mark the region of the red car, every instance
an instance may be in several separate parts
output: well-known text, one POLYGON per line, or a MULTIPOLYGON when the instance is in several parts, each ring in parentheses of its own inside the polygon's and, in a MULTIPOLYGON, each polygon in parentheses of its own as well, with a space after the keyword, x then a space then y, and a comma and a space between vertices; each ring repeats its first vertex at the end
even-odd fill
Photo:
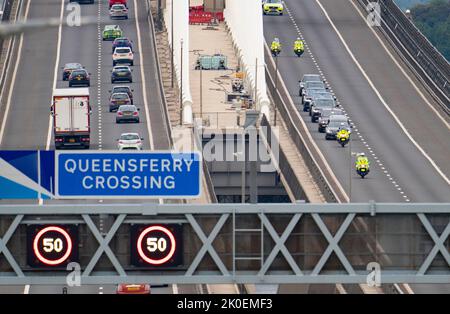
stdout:
POLYGON ((148 284, 130 284, 132 285, 126 284, 119 284, 117 288, 117 294, 150 294, 150 285, 148 284))
POLYGON ((126 6, 128 8, 127 4, 127 0, 109 0, 109 7, 111 10, 112 5, 117 4, 122 4, 126 6))

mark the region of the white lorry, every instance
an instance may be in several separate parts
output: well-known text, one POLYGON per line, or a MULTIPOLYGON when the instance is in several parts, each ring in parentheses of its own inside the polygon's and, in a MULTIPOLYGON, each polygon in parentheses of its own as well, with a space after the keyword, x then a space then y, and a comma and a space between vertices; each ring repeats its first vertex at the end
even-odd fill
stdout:
POLYGON ((89 88, 71 88, 69 89, 55 89, 53 92, 53 103, 51 109, 53 117, 54 127, 54 134, 55 148, 59 149, 64 147, 89 148, 90 144, 90 118, 91 110, 89 94, 89 88))

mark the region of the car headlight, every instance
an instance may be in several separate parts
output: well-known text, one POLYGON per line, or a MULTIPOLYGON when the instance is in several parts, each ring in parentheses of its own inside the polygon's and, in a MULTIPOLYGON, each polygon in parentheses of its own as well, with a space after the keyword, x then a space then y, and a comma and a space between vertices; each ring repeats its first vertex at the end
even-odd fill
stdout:
POLYGON ((326 133, 330 134, 333 132, 331 130, 327 128, 326 131, 326 133))

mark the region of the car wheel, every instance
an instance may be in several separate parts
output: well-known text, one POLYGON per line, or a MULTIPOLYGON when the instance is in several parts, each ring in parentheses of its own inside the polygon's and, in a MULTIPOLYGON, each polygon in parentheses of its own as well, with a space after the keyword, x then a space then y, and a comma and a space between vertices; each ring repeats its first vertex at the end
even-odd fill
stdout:
POLYGON ((111 83, 114 84, 116 82, 113 80, 111 80, 111 83))
POLYGON ((113 62, 113 66, 116 66, 117 63, 114 61, 113 62))
POLYGON ((116 119, 116 123, 119 124, 120 122, 120 120, 116 119))
POLYGON ((69 83, 69 87, 72 87, 72 85, 73 84, 69 83))
POLYGON ((130 65, 133 66, 134 66, 134 62, 131 62, 130 65))
POLYGON ((136 123, 140 123, 140 119, 136 119, 136 123))
POLYGON ((134 81, 131 79, 128 81, 131 83, 134 81))

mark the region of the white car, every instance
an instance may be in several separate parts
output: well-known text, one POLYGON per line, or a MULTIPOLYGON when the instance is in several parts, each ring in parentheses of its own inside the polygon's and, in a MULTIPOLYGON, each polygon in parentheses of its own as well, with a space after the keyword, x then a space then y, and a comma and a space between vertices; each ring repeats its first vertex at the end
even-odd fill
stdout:
POLYGON ((142 150, 142 144, 143 138, 140 137, 138 133, 123 133, 118 140, 118 149, 121 150, 142 150))
POLYGON ((119 47, 114 50, 114 52, 112 57, 113 59, 113 65, 116 66, 116 64, 121 63, 127 63, 133 66, 134 62, 134 55, 132 50, 128 47, 119 47))
POLYGON ((118 18, 123 18, 128 19, 128 9, 122 4, 113 4, 110 10, 110 15, 111 19, 118 18))

